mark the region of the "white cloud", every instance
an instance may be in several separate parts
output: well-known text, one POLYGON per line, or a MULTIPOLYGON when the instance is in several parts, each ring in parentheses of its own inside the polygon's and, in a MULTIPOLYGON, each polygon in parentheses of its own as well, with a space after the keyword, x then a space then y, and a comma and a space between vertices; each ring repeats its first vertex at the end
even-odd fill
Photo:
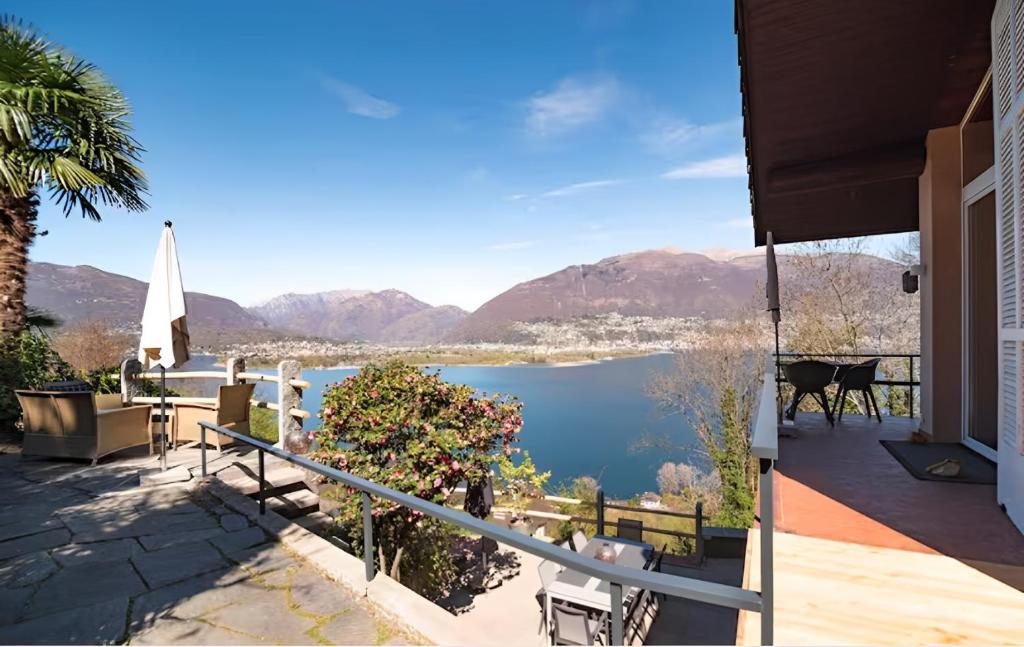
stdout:
POLYGON ((729 137, 739 137, 742 131, 742 119, 737 119, 701 124, 693 123, 687 120, 674 117, 660 116, 653 120, 649 127, 640 136, 642 142, 653 152, 666 153, 682 147, 690 147, 711 141, 723 140, 729 137))
POLYGON ((542 241, 536 240, 529 240, 527 241, 517 241, 493 244, 486 247, 485 249, 493 251, 507 251, 525 249, 535 246, 542 241))
POLYGON ((607 75, 598 75, 589 77, 568 77, 560 81, 553 90, 535 95, 527 101, 526 129, 537 136, 554 135, 569 131, 596 121, 606 113, 620 95, 620 85, 614 77, 607 75))
POLYGON ((671 170, 661 176, 666 179, 694 179, 717 178, 747 177, 747 164, 745 155, 740 154, 693 162, 671 170))
POLYGON ((322 87, 327 91, 342 99, 345 103, 349 112, 360 116, 377 119, 389 119, 398 115, 401 109, 397 104, 377 97, 354 85, 332 78, 323 78, 322 87))
POLYGON ((512 194, 505 197, 506 200, 511 201, 518 201, 526 199, 531 197, 527 194, 518 193, 520 194, 512 194))
POLYGON ((581 182, 568 185, 542 193, 540 197, 559 197, 577 194, 583 192, 599 188, 622 184, 625 180, 617 179, 609 179, 607 180, 600 180, 581 182))

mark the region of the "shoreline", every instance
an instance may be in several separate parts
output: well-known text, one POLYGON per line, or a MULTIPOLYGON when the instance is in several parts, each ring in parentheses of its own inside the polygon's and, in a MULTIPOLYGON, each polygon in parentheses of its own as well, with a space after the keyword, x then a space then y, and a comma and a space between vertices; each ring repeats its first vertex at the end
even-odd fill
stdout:
MULTIPOLYGON (((406 362, 420 368, 469 367, 488 368, 537 367, 560 368, 569 368, 595 365, 617 360, 652 356, 672 353, 672 351, 659 350, 657 351, 637 351, 605 356, 597 358, 577 359, 533 360, 526 360, 498 362, 474 361, 471 357, 464 361, 454 361, 447 357, 438 362, 422 361, 406 362)), ((369 364, 395 359, 403 360, 401 353, 389 356, 368 359, 364 362, 356 363, 330 364, 317 363, 307 365, 299 358, 303 370, 358 370, 369 364)), ((272 361, 252 360, 252 364, 247 361, 247 369, 274 369, 281 360, 276 358, 272 361)), ((220 355, 215 355, 218 359, 216 365, 224 366, 220 355)))

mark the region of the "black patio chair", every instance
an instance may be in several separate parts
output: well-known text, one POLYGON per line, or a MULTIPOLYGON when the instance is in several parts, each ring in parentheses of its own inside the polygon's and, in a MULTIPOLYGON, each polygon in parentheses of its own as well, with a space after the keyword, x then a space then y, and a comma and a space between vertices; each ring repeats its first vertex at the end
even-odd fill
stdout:
POLYGON ((792 403, 785 413, 789 420, 794 420, 798 406, 805 396, 810 395, 820 404, 829 423, 834 426, 834 421, 825 388, 831 384, 837 371, 837 365, 814 360, 803 360, 784 365, 783 369, 786 379, 793 387, 795 392, 792 403))
POLYGON ((642 542, 643 528, 643 524, 642 520, 638 520, 626 518, 621 518, 617 520, 617 537, 619 538, 642 542))
POLYGON ((881 358, 874 358, 860 364, 850 367, 841 380, 832 413, 838 412, 838 418, 841 422, 847 395, 852 391, 860 391, 863 397, 867 414, 870 419, 873 406, 877 420, 881 423, 880 411, 875 400, 872 387, 875 381, 877 368, 881 358))

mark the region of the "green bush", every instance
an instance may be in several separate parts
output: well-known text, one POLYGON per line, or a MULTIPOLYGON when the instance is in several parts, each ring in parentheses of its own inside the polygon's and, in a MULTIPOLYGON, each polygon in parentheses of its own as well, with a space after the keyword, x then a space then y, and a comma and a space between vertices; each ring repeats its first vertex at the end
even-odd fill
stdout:
POLYGON ((22 414, 14 392, 17 389, 37 389, 47 382, 60 381, 75 378, 74 370, 52 350, 49 339, 44 335, 26 330, 17 335, 0 340, 0 429, 11 429, 22 414))
POLYGON ((278 442, 278 419, 276 411, 261 407, 250 407, 250 433, 253 437, 271 444, 278 442))

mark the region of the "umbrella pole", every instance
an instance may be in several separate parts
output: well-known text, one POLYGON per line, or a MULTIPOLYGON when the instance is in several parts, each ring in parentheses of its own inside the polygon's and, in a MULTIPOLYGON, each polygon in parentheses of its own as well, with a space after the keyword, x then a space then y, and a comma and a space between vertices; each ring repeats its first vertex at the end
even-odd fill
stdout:
POLYGON ((161 364, 160 369, 160 400, 161 404, 160 408, 161 452, 160 460, 161 466, 161 471, 166 471, 167 466, 166 459, 166 405, 165 388, 166 382, 165 375, 166 369, 161 364))

